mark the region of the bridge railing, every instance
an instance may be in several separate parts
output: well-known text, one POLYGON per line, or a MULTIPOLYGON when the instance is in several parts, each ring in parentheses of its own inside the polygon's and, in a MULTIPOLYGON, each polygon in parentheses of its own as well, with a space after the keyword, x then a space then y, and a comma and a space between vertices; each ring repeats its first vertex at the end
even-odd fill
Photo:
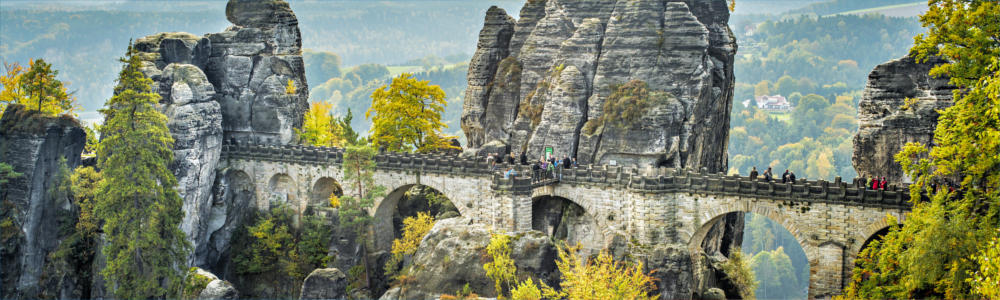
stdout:
MULTIPOLYGON (((752 180, 748 177, 727 175, 719 173, 695 172, 685 169, 659 168, 642 170, 632 167, 605 165, 601 166, 587 165, 569 169, 562 168, 558 172, 558 183, 626 189, 644 193, 675 193, 680 192, 765 197, 795 201, 834 203, 850 203, 859 205, 908 209, 910 205, 908 188, 893 186, 886 190, 872 190, 857 182, 850 184, 841 181, 839 177, 834 182, 801 179, 793 183, 766 182, 761 179, 752 180)), ((451 175, 491 177, 494 186, 499 187, 526 184, 529 188, 538 182, 532 179, 531 167, 522 165, 499 164, 494 168, 487 164, 485 159, 466 158, 455 155, 403 153, 388 152, 376 154, 377 169, 439 173, 451 175), (517 169, 519 176, 504 179, 503 172, 511 168, 517 169)), ((290 145, 257 144, 250 141, 229 141, 221 146, 223 157, 232 158, 306 164, 343 164, 344 149, 336 148, 290 145)))

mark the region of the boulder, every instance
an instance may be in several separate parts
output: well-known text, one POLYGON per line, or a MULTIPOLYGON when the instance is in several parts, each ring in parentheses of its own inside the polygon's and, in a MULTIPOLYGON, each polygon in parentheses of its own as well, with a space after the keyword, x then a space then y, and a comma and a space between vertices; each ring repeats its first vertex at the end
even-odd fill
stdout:
POLYGON ((938 111, 953 105, 952 92, 956 87, 949 84, 947 77, 933 77, 927 74, 933 66, 946 62, 940 58, 932 57, 925 62, 917 63, 913 57, 903 57, 875 67, 869 75, 868 81, 858 106, 859 131, 854 138, 853 164, 860 178, 885 177, 889 183, 909 182, 913 180, 904 174, 901 166, 894 159, 894 155, 899 152, 906 143, 917 142, 931 146, 938 117, 938 111), (907 110, 901 109, 908 97, 916 100, 907 110))
POLYGON ((57 247, 64 236, 60 229, 73 216, 74 206, 67 197, 57 197, 49 193, 58 183, 52 176, 59 170, 62 158, 70 171, 81 163, 81 154, 86 142, 86 134, 79 123, 70 116, 48 117, 19 104, 11 104, 6 109, 0 122, 0 162, 11 165, 14 171, 23 174, 0 187, 0 197, 3 201, 3 210, 0 214, 4 223, 2 240, 0 246, 0 263, 3 267, 2 274, 2 293, 5 298, 40 298, 42 294, 81 297, 86 296, 61 291, 62 286, 43 283, 41 278, 51 252, 57 247))
POLYGON ((347 287, 349 283, 345 274, 336 268, 326 268, 324 269, 315 269, 309 274, 303 282, 299 299, 341 299, 347 297, 347 287))
MULTIPOLYGON (((482 265, 490 259, 485 249, 489 243, 491 231, 487 225, 469 224, 469 220, 463 217, 458 217, 438 221, 423 240, 412 258, 409 273, 413 281, 405 286, 389 290, 382 298, 420 299, 433 298, 441 294, 452 294, 463 289, 467 283, 473 292, 484 297, 496 297, 493 281, 487 277, 482 265)), ((519 273, 527 274, 537 280, 542 280, 553 286, 558 279, 555 263, 557 255, 555 246, 547 236, 537 230, 517 235, 511 246, 511 256, 515 261, 519 273)))
POLYGON ((198 294, 197 299, 215 300, 222 299, 239 299, 239 294, 235 287, 230 282, 220 279, 214 274, 199 268, 195 268, 195 274, 209 279, 209 281, 203 289, 198 294))
MULTIPOLYGON (((462 125, 467 137, 469 153, 483 153, 479 149, 489 144, 509 145, 511 152, 527 151, 529 157, 539 157, 546 146, 559 148, 556 154, 573 156, 582 164, 616 162, 621 165, 658 165, 716 172, 725 170, 729 123, 728 118, 734 84, 733 64, 737 44, 728 26, 729 14, 725 0, 696 1, 612 0, 577 1, 549 0, 526 2, 505 50, 498 48, 497 35, 481 35, 476 57, 471 64, 462 125), (642 126, 622 127, 593 125, 591 132, 581 132, 587 122, 598 123, 605 110, 604 104, 617 86, 633 80, 644 82, 657 97, 650 97, 650 107, 634 122, 642 126), (497 58, 496 53, 510 55, 497 58)), ((510 27, 498 10, 490 10, 483 31, 493 33, 510 27)))

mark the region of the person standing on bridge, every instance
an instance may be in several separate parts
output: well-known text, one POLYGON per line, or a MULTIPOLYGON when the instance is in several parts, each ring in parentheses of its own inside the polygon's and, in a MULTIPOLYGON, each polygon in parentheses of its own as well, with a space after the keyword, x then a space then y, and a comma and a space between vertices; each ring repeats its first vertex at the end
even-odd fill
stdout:
POLYGON ((766 171, 765 171, 763 175, 764 175, 765 182, 771 182, 773 178, 772 168, 770 167, 768 167, 766 171))
POLYGON ((887 186, 887 181, 885 176, 883 176, 879 184, 880 189, 885 190, 887 186))
POLYGON ((522 165, 528 165, 528 161, 527 156, 525 151, 522 151, 520 155, 520 161, 522 165))
POLYGON ((790 170, 786 169, 782 176, 782 183, 787 183, 789 179, 789 171, 790 170))
POLYGON ((749 177, 751 181, 756 181, 758 176, 758 172, 755 166, 753 166, 749 174, 749 177))
POLYGON ((790 172, 789 177, 789 179, 790 183, 794 184, 796 181, 796 177, 794 173, 795 172, 790 172))

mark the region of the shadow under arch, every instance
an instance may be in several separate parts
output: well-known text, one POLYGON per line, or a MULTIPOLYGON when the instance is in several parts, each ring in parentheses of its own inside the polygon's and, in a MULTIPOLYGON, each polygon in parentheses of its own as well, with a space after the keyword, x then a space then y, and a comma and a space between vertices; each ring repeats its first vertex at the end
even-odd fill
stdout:
MULTIPOLYGON (((729 210, 719 213, 699 226, 689 240, 688 245, 694 269, 708 270, 707 265, 714 260, 713 255, 731 256, 731 250, 725 245, 740 246, 746 261, 749 265, 754 254, 770 252, 759 260, 755 272, 760 277, 756 296, 761 299, 770 299, 803 298, 808 297, 812 276, 811 272, 814 254, 810 253, 810 248, 793 223, 782 215, 768 213, 756 210, 729 210), (783 278, 775 267, 780 264, 775 261, 779 247, 792 265, 792 278, 783 278), (738 234, 734 234, 733 222, 743 223, 738 234)), ((697 282, 721 282, 726 276, 721 270, 694 274, 697 282)), ((732 287, 720 286, 727 295, 734 295, 739 292, 732 287)), ((695 288, 696 298, 700 291, 695 288)))
POLYGON ((440 189, 426 185, 415 184, 407 184, 397 187, 391 191, 378 203, 375 209, 373 224, 375 250, 391 250, 393 240, 402 236, 403 222, 404 218, 416 216, 420 212, 427 212, 437 220, 461 216, 460 210, 440 189))
POLYGON ((583 206, 567 198, 549 195, 540 195, 532 198, 531 228, 542 232, 555 239, 564 241, 571 245, 581 244, 585 250, 595 253, 604 247, 605 237, 596 220, 583 206))
POLYGON ((321 177, 315 181, 310 190, 308 202, 304 203, 301 209, 306 210, 313 208, 329 207, 329 200, 331 195, 335 195, 339 197, 343 196, 343 188, 334 178, 328 177, 321 177))
POLYGON ((230 278, 234 275, 230 267, 231 259, 231 242, 234 234, 244 226, 251 221, 257 210, 257 202, 256 185, 251 176, 241 170, 229 170, 222 176, 216 177, 216 181, 211 211, 207 225, 208 241, 203 248, 195 249, 196 252, 205 253, 206 261, 202 263, 211 271, 223 278, 230 278))
POLYGON ((282 203, 291 205, 297 202, 296 196, 297 194, 294 181, 288 174, 282 173, 277 173, 272 176, 268 182, 268 199, 266 199, 269 207, 282 203))

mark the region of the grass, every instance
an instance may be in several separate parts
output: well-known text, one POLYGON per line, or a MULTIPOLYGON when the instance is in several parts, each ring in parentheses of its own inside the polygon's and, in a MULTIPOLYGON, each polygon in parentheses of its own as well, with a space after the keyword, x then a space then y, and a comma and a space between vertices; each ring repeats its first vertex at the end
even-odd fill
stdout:
POLYGON ((790 122, 791 112, 766 112, 770 115, 769 116, 781 121, 788 122, 790 122))

